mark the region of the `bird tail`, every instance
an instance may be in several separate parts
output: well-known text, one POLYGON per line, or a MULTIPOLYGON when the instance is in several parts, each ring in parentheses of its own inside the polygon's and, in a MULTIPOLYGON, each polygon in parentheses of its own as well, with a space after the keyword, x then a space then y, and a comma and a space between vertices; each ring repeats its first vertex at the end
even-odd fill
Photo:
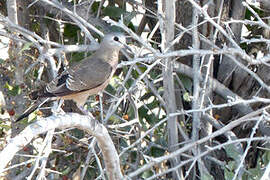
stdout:
POLYGON ((45 99, 43 98, 55 97, 55 95, 47 91, 46 88, 43 88, 43 89, 35 91, 33 91, 33 92, 29 94, 30 99, 32 100, 45 99))
POLYGON ((23 114, 18 117, 15 121, 16 122, 20 121, 21 120, 29 115, 37 109, 39 108, 45 103, 51 99, 52 98, 40 98, 36 100, 29 108, 25 110, 23 114))

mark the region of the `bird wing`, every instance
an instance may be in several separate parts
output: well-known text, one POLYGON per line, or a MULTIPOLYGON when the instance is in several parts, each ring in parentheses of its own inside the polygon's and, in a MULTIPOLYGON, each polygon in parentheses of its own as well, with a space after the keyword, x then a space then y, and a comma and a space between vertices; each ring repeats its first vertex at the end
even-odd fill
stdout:
POLYGON ((78 64, 68 69, 46 86, 46 91, 51 94, 53 94, 56 96, 64 96, 84 91, 92 89, 99 86, 105 82, 107 80, 108 80, 112 72, 112 67, 110 64, 103 60, 95 57, 91 58, 87 58, 83 60, 78 64))

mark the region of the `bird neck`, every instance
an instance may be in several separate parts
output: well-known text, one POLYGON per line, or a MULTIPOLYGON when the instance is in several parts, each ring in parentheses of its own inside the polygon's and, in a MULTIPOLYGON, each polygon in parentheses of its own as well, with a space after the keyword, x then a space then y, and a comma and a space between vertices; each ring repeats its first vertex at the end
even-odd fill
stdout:
POLYGON ((105 60, 107 62, 113 66, 117 65, 118 61, 119 50, 118 49, 106 48, 102 48, 98 49, 95 53, 96 54, 101 58, 105 60))

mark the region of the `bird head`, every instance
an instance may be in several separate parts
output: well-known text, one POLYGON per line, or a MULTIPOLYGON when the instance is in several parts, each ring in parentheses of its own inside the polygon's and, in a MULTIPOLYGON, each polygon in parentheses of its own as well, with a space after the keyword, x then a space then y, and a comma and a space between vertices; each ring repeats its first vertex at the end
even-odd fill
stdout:
POLYGON ((106 47, 112 49, 120 50, 122 48, 126 46, 126 39, 124 35, 120 33, 111 33, 106 35, 105 35, 101 43, 102 48, 103 47, 106 47))

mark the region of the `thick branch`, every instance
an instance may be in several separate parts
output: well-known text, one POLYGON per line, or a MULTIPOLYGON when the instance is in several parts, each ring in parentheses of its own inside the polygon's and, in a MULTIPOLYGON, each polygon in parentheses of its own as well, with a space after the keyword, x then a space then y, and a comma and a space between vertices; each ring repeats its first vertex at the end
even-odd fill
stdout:
POLYGON ((75 127, 86 131, 90 134, 96 137, 99 146, 103 154, 107 174, 110 180, 115 180, 122 179, 122 174, 120 170, 120 166, 119 157, 112 141, 110 137, 106 128, 102 124, 98 123, 95 119, 91 119, 90 117, 77 114, 73 113, 68 113, 68 114, 46 117, 48 118, 42 118, 38 121, 32 124, 27 127, 17 136, 13 138, 0 154, 1 163, 0 164, 0 173, 2 173, 9 162, 13 157, 17 151, 18 151, 28 144, 33 138, 40 134, 52 129, 58 128, 63 129, 71 127, 75 127))
MULTIPOLYGON (((174 47, 168 48, 171 41, 173 41, 175 32, 174 33, 175 11, 175 1, 158 0, 158 11, 161 17, 159 18, 161 37, 161 51, 164 52, 173 50, 174 47)), ((162 70, 163 76, 164 94, 166 106, 166 111, 168 115, 172 113, 176 112, 176 107, 174 83, 173 73, 173 69, 174 63, 171 58, 167 58, 163 60, 164 66, 162 70)), ((176 145, 178 142, 177 119, 175 115, 174 117, 169 117, 167 123, 168 137, 168 141, 169 151, 172 152, 179 148, 176 145)), ((178 179, 183 178, 183 174, 180 169, 173 174, 173 179, 178 179)), ((171 161, 172 165, 175 166, 180 163, 180 157, 175 157, 177 158, 171 161)))

